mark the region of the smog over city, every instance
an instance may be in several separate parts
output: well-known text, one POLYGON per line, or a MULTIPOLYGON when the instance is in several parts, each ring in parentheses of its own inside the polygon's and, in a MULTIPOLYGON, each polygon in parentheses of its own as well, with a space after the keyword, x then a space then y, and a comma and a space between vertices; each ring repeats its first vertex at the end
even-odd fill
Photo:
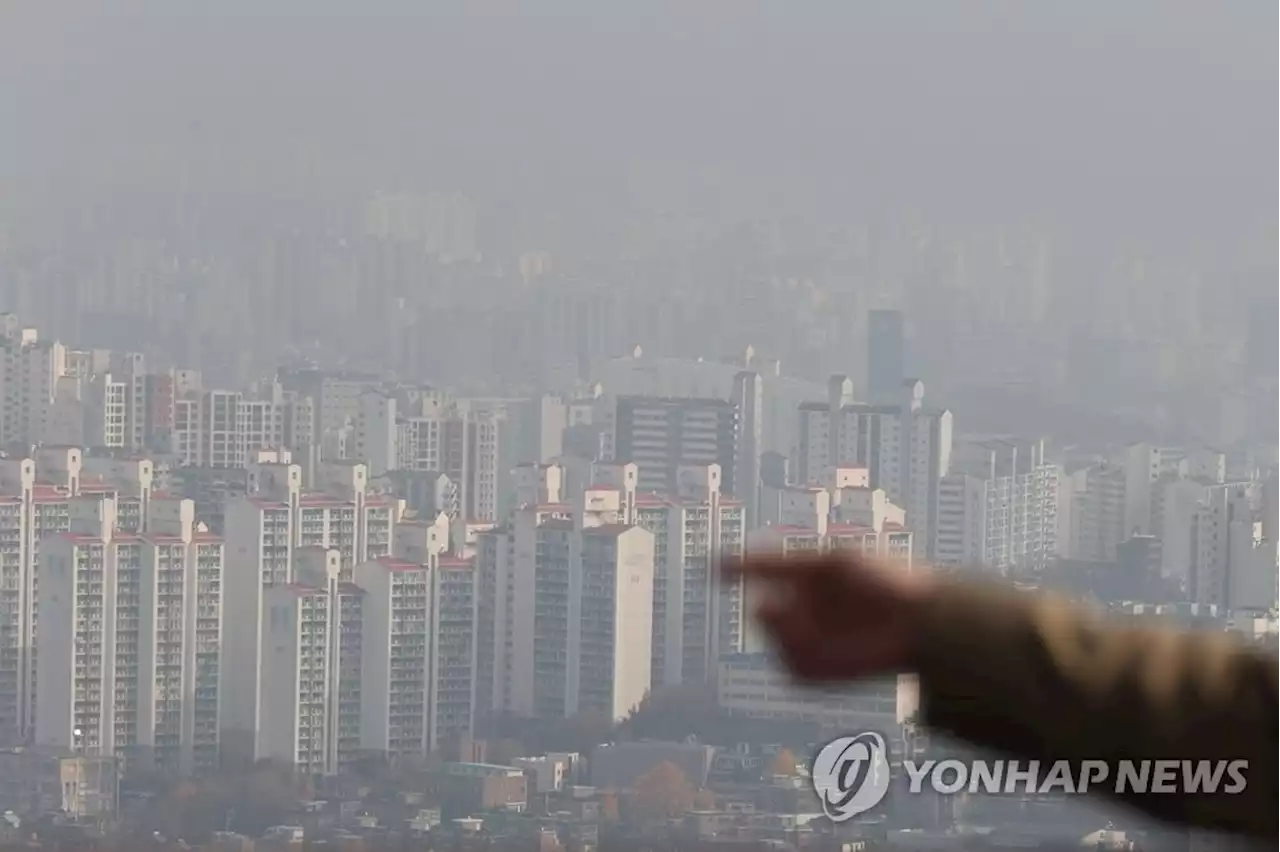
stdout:
POLYGON ((641 0, 305 0, 15 0, 0 6, 0 770, 0 849, 58 849, 809 850, 813 852, 991 848, 1231 849, 1233 840, 1179 807, 1057 791, 1016 796, 848 786, 916 766, 962 766, 986 759, 1189 761, 1242 767, 1240 791, 1275 773, 1274 738, 1248 754, 1215 752, 1246 709, 1233 700, 1188 753, 1139 752, 1099 700, 1078 714, 1097 747, 1071 745, 1043 695, 1095 694, 1049 653, 1034 674, 1011 644, 1070 651, 1012 598, 964 623, 956 604, 910 609, 912 629, 943 650, 855 666, 897 621, 849 587, 848 635, 837 618, 820 651, 785 622, 783 592, 750 576, 777 557, 879 570, 940 597, 1002 585, 1054 599, 1063 619, 1101 612, 1096 661, 1126 623, 1231 635, 1230 654, 1275 655, 1277 628, 1278 237, 1275 3, 1133 0, 1122 3, 641 0), (973 732, 945 710, 953 692, 987 704, 973 732), (1046 752, 1006 754, 1033 727, 1046 752))

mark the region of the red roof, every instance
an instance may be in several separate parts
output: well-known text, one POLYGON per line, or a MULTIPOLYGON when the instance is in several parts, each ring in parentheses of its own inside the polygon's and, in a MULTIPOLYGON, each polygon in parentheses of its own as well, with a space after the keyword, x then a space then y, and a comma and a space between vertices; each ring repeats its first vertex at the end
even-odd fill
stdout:
POLYGON ((320 587, 296 582, 294 583, 284 584, 274 587, 295 593, 299 596, 322 593, 326 590, 320 587))
POLYGON ((398 571, 423 570, 424 566, 420 564, 394 557, 381 557, 373 561, 391 571, 398 571))
POLYGON ((352 502, 334 496, 321 494, 314 494, 300 496, 299 505, 302 508, 336 508, 353 506, 352 502))
POLYGON ((874 528, 865 525, 846 523, 830 524, 828 527, 828 533, 832 535, 858 535, 875 534, 874 528))

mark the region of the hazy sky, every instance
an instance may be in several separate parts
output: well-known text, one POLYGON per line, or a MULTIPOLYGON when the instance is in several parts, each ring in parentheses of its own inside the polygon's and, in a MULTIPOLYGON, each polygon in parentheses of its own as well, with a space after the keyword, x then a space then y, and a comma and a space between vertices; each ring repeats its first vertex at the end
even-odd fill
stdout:
POLYGON ((716 2, 504 2, 251 0, 66 3, 20 0, 0 7, 0 120, 4 174, 94 173, 122 160, 171 157, 314 162, 324 171, 372 184, 445 185, 555 206, 632 203, 730 215, 784 209, 831 217, 892 206, 946 218, 1027 218, 1065 229, 1226 254, 1239 242, 1274 244, 1276 214, 1276 3, 1262 0, 1089 2, 716 2))

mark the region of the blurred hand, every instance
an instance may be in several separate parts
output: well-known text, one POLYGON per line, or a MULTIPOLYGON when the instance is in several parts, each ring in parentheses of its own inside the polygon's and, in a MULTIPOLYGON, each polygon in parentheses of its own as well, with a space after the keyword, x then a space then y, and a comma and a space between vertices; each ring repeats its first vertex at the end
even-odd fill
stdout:
POLYGON ((754 555, 722 567, 724 574, 744 577, 748 599, 759 602, 756 615, 775 644, 786 666, 797 679, 814 682, 845 681, 909 671, 924 609, 934 585, 928 574, 873 561, 852 553, 838 552, 789 555, 754 555))

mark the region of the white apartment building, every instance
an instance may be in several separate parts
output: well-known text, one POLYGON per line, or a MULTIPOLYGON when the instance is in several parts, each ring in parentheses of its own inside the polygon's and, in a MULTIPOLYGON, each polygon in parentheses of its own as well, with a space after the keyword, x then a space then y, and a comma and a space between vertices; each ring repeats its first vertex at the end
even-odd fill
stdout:
POLYGON ((261 665, 259 674, 262 699, 259 723, 257 758, 279 761, 292 766, 301 775, 327 774, 334 771, 330 758, 334 663, 333 658, 334 597, 325 585, 287 583, 265 589, 260 629, 261 665))
POLYGON ((60 378, 67 375, 66 348, 59 342, 39 339, 37 329, 16 327, 16 318, 9 314, 3 327, 4 333, 0 338, 0 444, 18 443, 31 445, 41 442, 48 433, 60 378))
POLYGON ((426 755, 432 748, 428 706, 431 690, 431 569, 426 565, 389 557, 356 566, 356 583, 365 593, 362 630, 361 748, 396 758, 426 755))
MULTIPOLYGON (((333 551, 337 560, 337 582, 350 584, 355 566, 390 553, 400 505, 367 492, 367 470, 363 464, 342 461, 320 464, 316 478, 317 492, 303 493, 301 466, 292 464, 252 464, 249 469, 249 494, 229 501, 225 513, 228 568, 227 573, 228 617, 247 629, 229 632, 224 643, 229 664, 224 668, 224 744, 233 759, 251 761, 262 757, 257 734, 263 702, 260 694, 262 650, 260 640, 266 588, 299 582, 299 554, 304 551, 333 551)), ((334 742, 359 738, 350 721, 341 723, 344 734, 335 734, 334 742)), ((359 607, 356 601, 346 601, 342 606, 359 607)))
POLYGON ((654 537, 647 529, 622 523, 611 523, 579 530, 580 589, 569 588, 567 598, 569 622, 561 621, 560 596, 547 589, 535 603, 535 638, 543 625, 567 628, 563 650, 552 640, 535 649, 535 667, 553 670, 562 653, 568 663, 565 714, 587 713, 619 721, 639 705, 651 685, 652 608, 654 565, 654 537), (578 614, 577 637, 571 626, 578 614), (580 600, 575 602, 575 591, 580 591, 580 600))
POLYGON ((83 404, 77 407, 83 419, 83 425, 77 438, 88 446, 118 448, 124 447, 126 438, 126 416, 129 385, 114 379, 111 373, 101 373, 90 377, 80 391, 83 404))
POLYGON ((169 450, 182 466, 243 468, 248 464, 255 450, 284 446, 286 404, 283 392, 278 384, 269 384, 248 395, 239 391, 211 390, 192 391, 174 400, 173 422, 169 436, 169 450))
POLYGON ((422 395, 409 400, 409 413, 398 417, 395 435, 396 468, 418 472, 439 471, 457 485, 460 516, 466 521, 497 522, 509 507, 503 502, 510 491, 510 471, 515 465, 518 446, 515 434, 515 423, 502 400, 450 400, 438 395, 422 395))
POLYGON ((922 555, 932 556, 939 481, 950 472, 952 445, 952 417, 949 411, 924 408, 924 384, 913 379, 904 384, 902 402, 893 406, 874 406, 850 402, 850 383, 842 377, 833 377, 830 398, 826 403, 805 403, 799 408, 798 445, 794 461, 797 484, 825 488, 836 468, 867 468, 871 487, 883 489, 890 501, 906 510, 906 522, 919 539, 922 555))
POLYGON ((358 416, 355 421, 355 457, 368 463, 371 476, 378 477, 399 466, 397 408, 397 399, 392 395, 378 391, 368 391, 360 397, 358 416))
POLYGON ((548 476, 541 501, 516 509, 509 523, 478 536, 477 551, 481 593, 479 613, 477 708, 483 712, 503 711, 525 716, 562 717, 590 710, 620 720, 641 700, 651 684, 652 606, 655 550, 653 533, 625 522, 625 491, 609 487, 589 489, 573 504, 562 503, 548 476))
POLYGON ((124 448, 138 452, 147 447, 150 393, 152 386, 148 383, 144 356, 139 353, 99 351, 91 353, 69 353, 67 376, 58 386, 57 407, 64 417, 79 416, 81 423, 64 423, 58 425, 76 440, 92 447, 124 448), (91 357, 71 360, 70 354, 91 357))
MULTIPOLYGON (((262 673, 259 682, 261 728, 257 731, 256 753, 291 764, 301 773, 330 775, 340 772, 361 757, 362 622, 365 593, 353 583, 342 580, 342 557, 338 550, 312 546, 295 548, 292 582, 263 589, 264 615, 261 636, 274 632, 274 648, 260 639, 262 673), (277 612, 277 625, 269 624, 271 605, 282 606, 287 613, 277 612), (319 682, 324 683, 323 693, 316 691, 319 682)), ((236 750, 228 750, 231 760, 243 759, 243 736, 236 750)))
POLYGON ((503 401, 466 400, 458 402, 457 415, 446 430, 446 464, 442 471, 458 484, 462 517, 468 521, 495 522, 505 514, 504 498, 510 491, 510 472, 515 463, 514 423, 503 401))
POLYGON ((115 528, 121 532, 146 533, 152 497, 153 464, 145 459, 115 460, 84 456, 79 447, 49 446, 38 448, 31 458, 0 459, 0 539, 5 543, 0 553, 0 608, 8 615, 0 629, 0 739, 17 743, 25 742, 33 733, 37 670, 36 628, 38 621, 39 553, 42 541, 50 534, 69 531, 70 500, 77 495, 97 494, 115 499, 115 528))
POLYGON ((450 552, 451 519, 442 512, 433 521, 402 523, 396 527, 395 555, 430 568, 430 680, 427 704, 428 750, 434 750, 449 739, 473 733, 476 719, 477 629, 480 603, 479 574, 473 557, 450 552))
POLYGON ((714 678, 715 662, 723 654, 742 651, 744 619, 741 583, 721 582, 714 572, 720 559, 743 555, 746 529, 744 503, 721 497, 719 465, 683 468, 679 481, 680 493, 670 496, 631 493, 627 502, 635 504, 634 522, 655 536, 652 679, 654 687, 687 683, 708 683, 714 678))
POLYGON ((309 399, 310 403, 305 407, 314 417, 308 425, 300 423, 294 428, 309 431, 317 447, 325 435, 335 432, 352 423, 359 417, 361 397, 369 391, 377 389, 382 382, 375 376, 357 373, 305 369, 293 371, 282 371, 278 377, 283 389, 296 400, 309 399))
POLYGON ((117 502, 113 496, 87 495, 69 498, 69 531, 48 537, 43 544, 40 566, 36 711, 34 739, 37 745, 120 758, 131 763, 186 774, 211 770, 218 766, 222 619, 223 543, 196 524, 190 500, 156 499, 149 508, 151 532, 142 535, 121 531, 116 523, 117 502))
POLYGON ((432 522, 407 522, 396 527, 396 556, 378 559, 356 568, 356 583, 364 592, 362 631, 362 689, 361 748, 393 755, 425 755, 437 749, 443 741, 474 732, 476 668, 477 575, 473 560, 448 554, 449 519, 441 514, 432 522))
POLYGON ((532 612, 526 607, 517 607, 517 600, 530 601, 535 595, 533 568, 540 559, 549 559, 551 554, 544 543, 539 554, 539 529, 549 521, 572 521, 571 504, 562 501, 557 482, 551 490, 543 490, 540 498, 522 502, 507 524, 478 532, 475 545, 479 592, 476 640, 477 647, 476 708, 479 714, 506 712, 532 716, 532 650, 528 642, 518 642, 516 636, 529 637, 533 629, 532 612))
POLYGON ((397 469, 423 471, 443 470, 446 452, 446 430, 453 413, 452 400, 440 394, 430 394, 405 390, 397 396, 397 429, 396 433, 397 469))
POLYGON ((933 560, 938 564, 971 567, 986 567, 1013 574, 1037 572, 1057 555, 1059 467, 1047 461, 1043 442, 1018 442, 1001 439, 962 441, 954 448, 950 473, 940 480, 933 560))

